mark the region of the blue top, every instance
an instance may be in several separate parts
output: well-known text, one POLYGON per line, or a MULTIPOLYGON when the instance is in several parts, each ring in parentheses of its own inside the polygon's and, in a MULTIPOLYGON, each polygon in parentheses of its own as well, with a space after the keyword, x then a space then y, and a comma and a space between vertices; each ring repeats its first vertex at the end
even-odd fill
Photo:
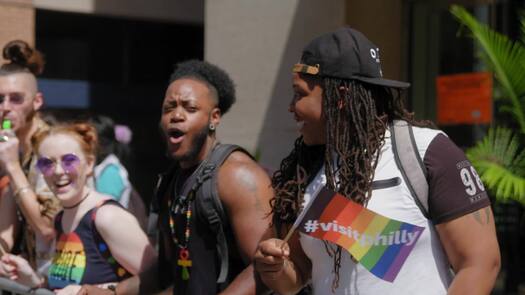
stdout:
POLYGON ((130 196, 132 188, 128 178, 128 173, 125 167, 120 162, 118 158, 114 154, 110 154, 100 163, 94 168, 94 188, 99 192, 110 196, 121 204, 125 208, 129 207, 130 196))
POLYGON ((124 183, 119 171, 119 167, 115 164, 110 164, 105 166, 96 180, 96 189, 98 192, 112 196, 115 200, 119 201, 120 200, 125 189, 124 183))

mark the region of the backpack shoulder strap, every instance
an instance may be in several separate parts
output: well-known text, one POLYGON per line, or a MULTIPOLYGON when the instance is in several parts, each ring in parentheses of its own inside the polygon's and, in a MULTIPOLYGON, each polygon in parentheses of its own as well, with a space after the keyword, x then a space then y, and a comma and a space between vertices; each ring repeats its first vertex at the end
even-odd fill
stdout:
POLYGON ((395 161, 416 203, 425 217, 429 218, 428 193, 429 189, 427 179, 427 170, 419 154, 411 125, 405 121, 401 120, 395 120, 391 125, 391 133, 392 147, 395 161))
POLYGON ((229 264, 229 259, 228 246, 225 229, 229 227, 229 223, 218 193, 217 184, 218 167, 222 165, 231 153, 239 150, 249 155, 249 153, 237 145, 225 144, 219 144, 213 150, 206 165, 199 176, 197 182, 202 183, 200 188, 197 192, 195 205, 198 209, 200 216, 204 221, 208 223, 209 227, 215 235, 217 239, 217 245, 216 245, 220 260, 220 270, 217 282, 220 284, 225 283, 228 276, 229 264))
POLYGON ((178 168, 176 165, 171 165, 165 173, 159 174, 157 180, 152 199, 150 205, 150 211, 157 213, 160 209, 163 200, 166 196, 166 191, 170 188, 171 182, 176 173, 178 168))
POLYGON ((159 212, 163 201, 165 201, 166 194, 170 186, 172 180, 177 170, 177 166, 172 164, 165 173, 159 174, 157 180, 155 188, 153 192, 153 196, 149 204, 149 214, 147 220, 147 225, 146 232, 149 238, 153 241, 157 242, 158 236, 157 234, 159 226, 159 212))

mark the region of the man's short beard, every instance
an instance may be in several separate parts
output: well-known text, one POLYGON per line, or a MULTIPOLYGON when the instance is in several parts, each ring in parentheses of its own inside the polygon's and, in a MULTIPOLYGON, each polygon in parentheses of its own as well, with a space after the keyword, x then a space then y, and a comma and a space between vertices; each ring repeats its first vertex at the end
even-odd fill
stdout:
POLYGON ((209 124, 208 124, 199 131, 199 132, 195 134, 195 136, 190 144, 189 149, 189 151, 185 154, 178 157, 173 157, 174 160, 178 162, 186 162, 184 161, 190 162, 194 161, 198 156, 202 149, 206 141, 207 137, 209 133, 209 129, 208 128, 209 124))

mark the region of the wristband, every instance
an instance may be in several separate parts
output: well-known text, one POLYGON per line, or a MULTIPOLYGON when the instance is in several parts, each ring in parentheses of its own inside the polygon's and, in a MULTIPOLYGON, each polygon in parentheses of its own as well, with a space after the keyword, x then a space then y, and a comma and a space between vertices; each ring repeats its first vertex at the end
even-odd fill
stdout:
POLYGON ((14 195, 15 200, 18 200, 19 199, 21 194, 26 193, 26 192, 31 190, 32 189, 28 186, 27 186, 20 188, 15 191, 13 197, 14 195))

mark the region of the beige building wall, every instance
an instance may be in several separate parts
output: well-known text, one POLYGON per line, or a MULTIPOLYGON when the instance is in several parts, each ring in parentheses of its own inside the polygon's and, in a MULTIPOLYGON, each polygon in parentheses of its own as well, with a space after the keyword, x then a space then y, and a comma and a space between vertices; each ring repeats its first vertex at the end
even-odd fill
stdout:
POLYGON ((263 1, 247 0, 207 0, 205 6, 205 59, 223 68, 232 76, 237 86, 237 102, 224 117, 218 130, 219 136, 224 142, 236 143, 259 155, 261 163, 272 169, 277 169, 281 159, 291 151, 294 141, 298 134, 295 122, 287 109, 292 98, 291 67, 299 60, 302 48, 315 36, 342 26, 345 21, 345 0, 311 0, 307 1, 293 0, 267 0, 263 1))
POLYGON ((405 34, 406 24, 402 23, 408 19, 404 17, 403 0, 347 0, 346 16, 347 24, 355 28, 363 33, 375 44, 379 47, 383 73, 386 78, 401 80, 406 80, 407 55, 409 48, 404 48, 405 44, 404 40, 409 37, 405 34))
MULTIPOLYGON (((31 0, 0 0, 0 48, 3 48, 6 43, 12 40, 17 39, 23 40, 32 45, 34 44, 35 34, 35 11, 31 0)), ((4 62, 0 54, 0 63, 4 62)))
POLYGON ((60 11, 83 13, 142 19, 150 19, 160 21, 165 21, 183 23, 189 23, 202 24, 203 20, 204 4, 204 0, 109 0, 33 0, 36 8, 60 11))

